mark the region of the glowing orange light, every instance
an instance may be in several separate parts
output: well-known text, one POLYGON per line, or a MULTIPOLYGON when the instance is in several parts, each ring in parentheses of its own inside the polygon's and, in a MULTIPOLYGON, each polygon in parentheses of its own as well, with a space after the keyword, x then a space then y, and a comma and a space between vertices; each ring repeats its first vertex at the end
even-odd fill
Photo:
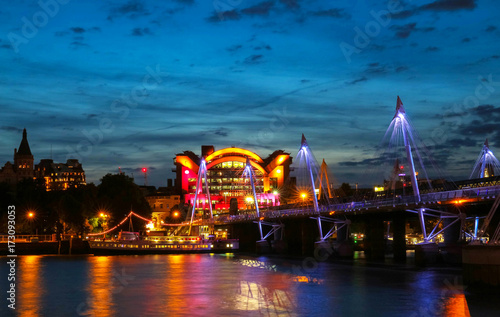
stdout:
POLYGON ((227 148, 219 150, 214 152, 208 156, 207 156, 205 160, 209 163, 212 159, 221 155, 235 153, 251 157, 252 158, 261 163, 263 163, 263 161, 261 157, 251 151, 240 148, 234 148, 230 147, 232 148, 227 148))
POLYGON ((305 193, 301 193, 301 196, 303 199, 307 197, 307 194, 305 193))
POLYGON ((262 220, 260 221, 264 220, 264 217, 260 217, 259 220, 262 220))
POLYGON ((328 214, 332 215, 335 214, 335 211, 332 211, 328 214))
POLYGON ((179 211, 178 213, 177 211, 173 213, 174 218, 175 217, 178 217, 179 215, 179 211))
POLYGON ((34 217, 34 213, 33 212, 29 212, 28 217, 33 218, 34 217))

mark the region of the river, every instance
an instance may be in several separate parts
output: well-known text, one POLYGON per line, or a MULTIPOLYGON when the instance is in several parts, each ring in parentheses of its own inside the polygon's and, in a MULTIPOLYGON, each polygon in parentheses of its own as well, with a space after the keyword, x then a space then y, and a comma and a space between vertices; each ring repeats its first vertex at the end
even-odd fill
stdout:
MULTIPOLYGON (((488 292, 474 293, 461 283, 460 269, 416 269, 405 266, 364 265, 356 262, 344 263, 319 262, 311 258, 298 260, 243 256, 228 254, 194 254, 190 255, 97 256, 19 256, 16 260, 16 316, 244 316, 471 316, 499 316, 500 306, 498 296, 488 292)), ((8 258, 0 257, 2 264, 0 272, 2 296, 0 316, 14 315, 7 305, 7 293, 8 258)))

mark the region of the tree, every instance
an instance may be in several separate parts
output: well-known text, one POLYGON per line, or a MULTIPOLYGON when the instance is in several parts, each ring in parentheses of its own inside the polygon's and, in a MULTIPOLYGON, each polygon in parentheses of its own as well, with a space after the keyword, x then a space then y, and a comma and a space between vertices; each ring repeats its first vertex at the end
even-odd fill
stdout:
MULTIPOLYGON (((110 227, 112 227, 119 223, 130 211, 132 211, 144 217, 151 218, 151 209, 140 189, 133 181, 133 179, 123 174, 106 174, 101 180, 101 184, 97 186, 97 192, 98 202, 100 206, 107 206, 107 212, 110 216, 108 222, 110 227)), ((133 218, 134 228, 143 228, 145 224, 143 220, 134 219, 133 218)))
POLYGON ((353 195, 351 186, 347 183, 342 183, 340 187, 341 195, 343 192, 344 196, 345 196, 349 197, 353 195))

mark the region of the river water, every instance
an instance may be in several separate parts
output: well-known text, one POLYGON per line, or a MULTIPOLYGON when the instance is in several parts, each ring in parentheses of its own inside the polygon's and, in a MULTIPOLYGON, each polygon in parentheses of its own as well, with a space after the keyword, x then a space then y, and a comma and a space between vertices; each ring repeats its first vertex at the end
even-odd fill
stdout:
MULTIPOLYGON (((461 275, 459 269, 427 269, 419 270, 407 267, 365 265, 357 263, 341 263, 319 262, 311 258, 296 260, 242 256, 227 254, 195 254, 187 255, 105 256, 18 256, 16 271, 16 315, 22 316, 372 316, 500 316, 499 297, 488 292, 474 293, 461 284, 461 275)), ((0 316, 15 315, 7 307, 7 281, 8 269, 6 257, 0 257, 2 263, 0 271, 2 298, 0 316)))

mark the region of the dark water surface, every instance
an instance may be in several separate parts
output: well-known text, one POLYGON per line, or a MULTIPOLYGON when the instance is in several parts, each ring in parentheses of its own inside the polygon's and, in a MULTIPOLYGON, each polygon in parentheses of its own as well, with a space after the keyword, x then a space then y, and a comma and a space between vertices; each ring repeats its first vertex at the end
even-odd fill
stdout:
MULTIPOLYGON (((310 258, 306 260, 289 260, 270 258, 207 254, 190 255, 104 256, 21 256, 17 258, 16 312, 17 316, 471 316, 500 316, 500 298, 490 292, 472 292, 462 285, 460 270, 429 269, 419 270, 402 267, 377 267, 360 265, 317 262, 310 258)), ((0 268, 2 299, 0 316, 11 316, 11 310, 7 309, 6 292, 8 270, 6 257, 0 257, 2 264, 0 268)))

